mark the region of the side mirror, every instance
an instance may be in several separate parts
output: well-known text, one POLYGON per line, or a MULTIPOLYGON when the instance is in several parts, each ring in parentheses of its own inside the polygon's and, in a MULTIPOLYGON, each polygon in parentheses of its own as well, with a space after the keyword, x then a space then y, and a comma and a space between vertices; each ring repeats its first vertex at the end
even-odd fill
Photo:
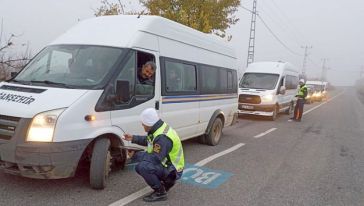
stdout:
POLYGON ((130 85, 129 81, 119 80, 117 80, 116 88, 116 92, 117 100, 118 100, 122 102, 128 102, 130 99, 130 90, 129 92, 130 85))
POLYGON ((286 93, 286 87, 285 86, 281 86, 279 90, 279 94, 285 95, 284 94, 286 93))

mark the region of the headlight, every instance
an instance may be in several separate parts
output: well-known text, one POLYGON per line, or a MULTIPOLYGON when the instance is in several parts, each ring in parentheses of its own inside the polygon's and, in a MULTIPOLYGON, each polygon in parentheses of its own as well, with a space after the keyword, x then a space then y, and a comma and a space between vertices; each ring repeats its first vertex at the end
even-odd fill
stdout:
POLYGON ((267 95, 262 96, 262 99, 261 97, 262 102, 272 102, 273 100, 273 95, 271 94, 267 95))
POLYGON ((37 114, 33 119, 28 131, 27 137, 26 141, 45 142, 52 142, 53 138, 53 135, 57 120, 59 116, 65 109, 63 108, 64 109, 59 109, 45 112, 37 114))

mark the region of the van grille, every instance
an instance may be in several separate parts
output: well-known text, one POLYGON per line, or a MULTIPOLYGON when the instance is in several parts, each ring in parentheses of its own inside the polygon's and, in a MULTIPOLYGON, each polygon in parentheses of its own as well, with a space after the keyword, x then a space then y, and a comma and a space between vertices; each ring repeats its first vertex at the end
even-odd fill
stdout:
POLYGON ((3 115, 0 115, 0 139, 5 140, 10 140, 14 134, 17 126, 20 120, 20 118, 16 117, 7 116, 3 115))
POLYGON ((256 104, 260 104, 261 102, 260 96, 256 95, 240 94, 239 97, 239 103, 243 103, 256 104))

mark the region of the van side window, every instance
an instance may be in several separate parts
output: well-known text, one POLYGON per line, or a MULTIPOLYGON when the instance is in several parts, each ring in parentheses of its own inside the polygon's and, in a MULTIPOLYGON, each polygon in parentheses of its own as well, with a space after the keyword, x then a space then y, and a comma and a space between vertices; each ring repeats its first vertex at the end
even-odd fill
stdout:
POLYGON ((232 71, 228 71, 227 74, 227 88, 228 90, 232 90, 233 88, 233 82, 234 84, 233 79, 233 75, 232 71))
POLYGON ((197 77, 196 68, 194 65, 189 65, 189 64, 174 62, 166 59, 165 64, 165 86, 166 92, 193 92, 197 91, 197 80, 196 82, 197 77))
POLYGON ((136 84, 135 91, 135 95, 148 96, 153 97, 154 95, 155 80, 156 72, 157 69, 155 63, 155 59, 154 55, 147 53, 139 51, 137 51, 137 63, 136 61, 137 67, 136 84))
POLYGON ((286 78, 286 88, 287 90, 292 89, 297 89, 298 83, 298 77, 293 76, 291 75, 287 75, 286 78))
POLYGON ((125 81, 129 83, 129 102, 116 102, 117 105, 130 105, 127 107, 132 107, 136 105, 140 104, 154 97, 155 78, 156 68, 150 76, 146 75, 145 78, 149 78, 144 81, 140 81, 138 75, 142 76, 141 71, 142 73, 143 66, 148 62, 153 62, 155 67, 154 59, 155 60, 154 56, 150 54, 143 52, 136 51, 132 51, 128 58, 124 64, 120 73, 117 77, 114 84, 115 85, 114 92, 116 89, 117 81, 125 81))
MULTIPOLYGON (((214 94, 223 93, 220 88, 220 84, 219 79, 220 81, 219 69, 216 67, 207 66, 203 65, 202 67, 201 65, 201 81, 202 79, 201 85, 201 89, 202 93, 207 94, 214 94)), ((225 78, 227 78, 227 75, 225 75, 225 78)))
POLYGON ((288 78, 282 77, 277 88, 277 94, 279 94, 280 90, 281 87, 284 86, 285 86, 287 90, 288 78))
MULTIPOLYGON (((135 94, 135 89, 136 63, 136 56, 134 52, 127 61, 123 68, 121 72, 118 76, 116 80, 117 81, 119 80, 128 81, 129 83, 129 91, 130 101, 135 94)), ((115 81, 115 86, 116 84, 116 82, 115 81)), ((116 88, 115 89, 116 91, 116 88)))

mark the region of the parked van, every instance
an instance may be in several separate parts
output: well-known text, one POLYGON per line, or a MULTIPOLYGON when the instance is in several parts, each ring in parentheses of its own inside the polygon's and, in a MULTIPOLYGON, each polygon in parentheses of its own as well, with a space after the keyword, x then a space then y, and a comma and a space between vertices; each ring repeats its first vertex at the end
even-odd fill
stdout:
POLYGON ((239 113, 242 114, 257 115, 269 117, 271 120, 275 120, 278 113, 283 112, 289 114, 294 110, 295 100, 296 100, 295 96, 297 92, 299 78, 299 74, 296 68, 289 63, 277 62, 256 62, 249 65, 239 83, 239 113))
POLYGON ((310 81, 306 81, 306 86, 314 88, 314 93, 313 91, 312 97, 313 101, 317 101, 321 102, 321 101, 326 99, 327 97, 327 82, 314 80, 308 80, 310 81))
POLYGON ((153 16, 127 16, 123 15, 92 18, 81 22, 47 46, 12 80, 0 83, 0 166, 6 172, 32 178, 49 179, 65 178, 73 176, 80 162, 90 162, 90 185, 97 189, 104 188, 111 165, 123 167, 127 158, 125 148, 132 145, 122 139, 124 132, 132 134, 145 134, 140 121, 139 115, 145 108, 157 108, 162 119, 176 129, 182 140, 199 136, 201 142, 211 145, 218 145, 223 127, 233 124, 237 116, 238 89, 236 56, 234 51, 224 42, 210 36, 164 18, 153 16), (151 80, 152 84, 145 84, 138 80, 139 70, 148 60, 156 63, 156 71, 151 80))

